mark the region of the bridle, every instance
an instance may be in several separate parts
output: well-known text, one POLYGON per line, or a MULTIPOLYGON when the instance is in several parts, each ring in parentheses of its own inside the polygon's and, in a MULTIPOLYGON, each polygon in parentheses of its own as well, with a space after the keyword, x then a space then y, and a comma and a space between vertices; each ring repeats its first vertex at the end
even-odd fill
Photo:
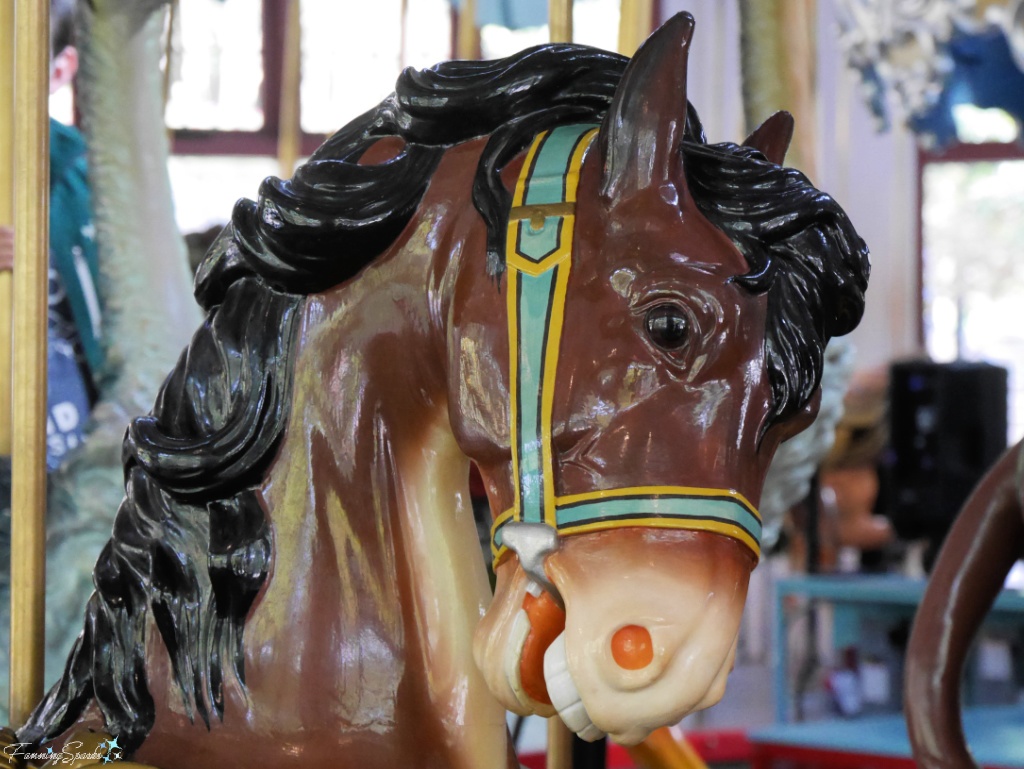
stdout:
POLYGON ((571 268, 576 196, 583 159, 599 128, 593 125, 567 125, 538 134, 528 152, 515 189, 506 238, 507 304, 510 363, 510 424, 515 505, 495 518, 490 535, 495 566, 507 550, 515 550, 525 571, 559 600, 558 592, 544 574, 543 559, 557 548, 560 536, 626 527, 668 528, 715 532, 741 541, 758 559, 762 523, 757 509, 736 490, 665 486, 605 489, 569 496, 556 495, 552 449, 552 416, 555 382, 563 325, 566 292, 571 268))

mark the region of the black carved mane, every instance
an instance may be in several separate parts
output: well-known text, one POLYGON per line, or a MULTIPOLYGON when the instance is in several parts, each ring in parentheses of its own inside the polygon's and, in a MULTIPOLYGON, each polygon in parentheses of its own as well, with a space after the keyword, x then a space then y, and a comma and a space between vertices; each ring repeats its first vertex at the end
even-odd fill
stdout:
POLYGON ((830 196, 816 189, 801 172, 771 163, 757 150, 729 143, 712 145, 687 140, 682 147, 688 187, 701 213, 732 240, 751 267, 748 273, 734 280, 753 293, 768 293, 768 310, 765 333, 765 351, 773 404, 761 431, 803 409, 820 385, 825 347, 830 338, 851 332, 861 320, 870 268, 867 247, 840 206, 830 196))
MULTIPOLYGON (((504 269, 501 239, 511 198, 500 179, 501 169, 542 130, 571 122, 601 122, 625 69, 626 58, 574 44, 537 47, 496 62, 447 62, 429 70, 403 72, 392 95, 331 137, 290 180, 267 179, 256 202, 240 200, 229 224, 198 269, 195 294, 208 316, 164 384, 151 415, 133 420, 123 444, 126 496, 117 515, 112 536, 97 563, 83 631, 72 650, 63 675, 18 734, 20 741, 40 744, 70 728, 92 698, 129 754, 140 746, 154 724, 155 709, 146 678, 144 633, 151 616, 167 648, 186 710, 209 723, 211 713, 223 716, 223 685, 230 671, 244 684, 242 633, 247 613, 266 579, 271 558, 270 528, 255 495, 283 437, 290 403, 297 333, 303 297, 352 278, 391 244, 411 219, 445 150, 458 143, 488 134, 471 195, 488 228, 488 271, 498 277, 504 269), (406 142, 399 157, 378 165, 358 166, 358 159, 379 137, 398 136, 406 142)), ((862 311, 867 274, 866 251, 839 207, 801 178, 736 145, 706 145, 696 112, 689 108, 684 145, 688 182, 705 215, 733 239, 750 264, 751 273, 736 279, 753 292, 769 291, 768 360, 777 416, 786 416, 817 387, 826 337, 849 330, 862 311), (738 224, 751 216, 758 223, 750 233, 738 224), (791 333, 791 323, 810 329, 791 333)))
MULTIPOLYGON (((231 224, 212 246, 197 273, 195 295, 208 316, 164 384, 151 415, 133 420, 123 444, 126 496, 115 519, 113 535, 98 559, 83 631, 71 652, 63 675, 20 731, 18 740, 38 744, 56 737, 73 724, 94 698, 111 730, 131 754, 154 726, 155 709, 146 678, 144 634, 149 617, 155 621, 169 654, 187 712, 209 722, 211 712, 223 715, 223 685, 229 670, 244 684, 242 633, 246 615, 267 576, 271 555, 270 528, 255 495, 283 437, 291 396, 295 343, 303 297, 350 279, 391 244, 411 219, 445 150, 458 143, 489 134, 473 196, 491 226, 507 215, 504 189, 496 190, 497 167, 515 156, 537 131, 567 122, 601 120, 628 60, 620 56, 582 46, 554 45, 534 48, 503 60, 449 62, 424 71, 406 70, 398 79, 395 93, 332 136, 290 180, 268 179, 261 186, 258 202, 243 200, 236 205, 231 224), (399 157, 380 165, 358 166, 359 157, 379 138, 398 136, 406 143, 399 157)), ((492 257, 491 268, 496 275, 502 266, 492 257)))

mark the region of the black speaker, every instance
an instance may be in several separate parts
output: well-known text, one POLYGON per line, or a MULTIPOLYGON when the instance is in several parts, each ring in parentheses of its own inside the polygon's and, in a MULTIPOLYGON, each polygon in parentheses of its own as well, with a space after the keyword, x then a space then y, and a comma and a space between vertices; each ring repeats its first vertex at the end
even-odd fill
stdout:
POLYGON ((936 549, 941 543, 964 501, 989 467, 998 459, 1007 446, 1007 369, 986 363, 939 363, 923 360, 897 362, 891 366, 890 390, 890 453, 888 460, 891 517, 897 533, 904 539, 929 538, 936 549))

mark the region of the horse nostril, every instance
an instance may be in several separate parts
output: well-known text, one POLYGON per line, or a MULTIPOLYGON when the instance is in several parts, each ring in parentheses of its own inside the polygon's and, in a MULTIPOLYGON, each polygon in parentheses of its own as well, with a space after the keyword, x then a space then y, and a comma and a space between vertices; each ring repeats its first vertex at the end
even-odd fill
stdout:
POLYGON ((624 669, 631 670, 641 669, 649 665, 653 659, 653 643, 649 632, 646 628, 636 625, 629 625, 619 629, 613 636, 611 640, 612 655, 616 663, 624 669))

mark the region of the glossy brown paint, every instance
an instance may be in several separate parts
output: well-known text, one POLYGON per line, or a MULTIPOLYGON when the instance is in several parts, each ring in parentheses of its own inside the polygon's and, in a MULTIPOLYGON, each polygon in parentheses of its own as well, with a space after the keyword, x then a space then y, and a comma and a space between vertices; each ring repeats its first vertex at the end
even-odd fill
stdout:
MULTIPOLYGON (((575 255, 568 286, 565 321, 557 375, 553 423, 558 495, 642 485, 687 485, 736 489, 756 500, 775 441, 759 449, 756 441, 768 400, 763 361, 764 296, 751 295, 730 281, 746 267, 735 247, 690 204, 684 210, 654 194, 633 202, 645 215, 626 209, 609 217, 594 184, 599 173, 596 152, 589 153, 584 163, 577 213, 575 255), (675 355, 656 348, 643 331, 646 310, 661 301, 680 305, 692 321, 693 343, 675 355)), ((449 334, 449 402, 463 404, 451 417, 459 443, 480 467, 493 512, 512 506, 511 455, 508 445, 507 333, 493 318, 504 311, 504 299, 491 278, 475 270, 460 270, 449 334)))
POLYGON ((1024 552, 1024 478, 1022 474, 1022 444, 1018 444, 1000 459, 968 499, 944 542, 916 616, 908 647, 904 691, 907 725, 915 759, 921 769, 976 769, 977 765, 967 750, 960 713, 960 687, 966 655, 982 621, 995 600, 1012 565, 1024 552))
MULTIPOLYGON (((773 433, 760 447, 757 440, 770 399, 763 358, 766 297, 745 291, 731 280, 750 269, 736 247, 699 212, 687 191, 679 146, 686 114, 686 60, 693 20, 681 14, 646 44, 627 70, 602 131, 583 163, 577 204, 573 261, 569 279, 553 416, 558 495, 642 485, 687 485, 736 489, 756 500, 769 460, 779 439, 773 433), (646 311, 660 302, 680 306, 690 321, 690 341, 677 354, 660 350, 643 331, 646 311)), ((492 320, 505 304, 486 284, 490 279, 473 270, 460 270, 451 327, 449 403, 461 403, 466 414, 453 413, 453 426, 460 444, 481 468, 494 512, 511 507, 508 437, 507 342, 505 328, 492 320), (501 417, 491 424, 472 417, 478 413, 501 417)), ((505 185, 512 188, 519 169, 518 161, 504 170, 505 185)), ((764 130, 777 145, 776 131, 764 130)))
MULTIPOLYGON (((475 174, 480 141, 449 151, 405 236, 356 279, 327 293, 311 296, 306 304, 292 410, 283 446, 263 486, 264 505, 273 512, 274 569, 246 624, 246 696, 235 686, 229 695, 224 720, 209 731, 190 724, 174 705, 177 699, 165 664, 150 672, 154 699, 172 706, 162 711, 137 758, 161 767, 222 765, 226 756, 261 766, 483 766, 506 754, 504 721, 490 725, 492 760, 470 764, 459 751, 481 714, 476 708, 451 713, 430 680, 444 664, 462 669, 450 686, 487 696, 469 654, 465 661, 429 659, 427 634, 446 631, 429 624, 415 598, 426 586, 416 584, 406 541, 418 533, 403 526, 404 458, 423 444, 433 422, 446 410, 445 325, 452 307, 452 275, 463 270, 484 276, 482 222, 461 204, 475 174)), ((487 588, 478 550, 460 554, 475 562, 478 580, 477 617, 487 588)), ((468 504, 468 497, 449 500, 453 511, 468 504)), ((499 294, 493 283, 484 290, 493 303, 499 294)), ((469 468, 462 458, 463 483, 469 468)))
MULTIPOLYGON (((193 767, 199 755, 218 762, 226 749, 259 758, 260 765, 443 766, 471 765, 464 746, 479 710, 445 708, 431 682, 437 671, 422 647, 431 631, 417 608, 418 583, 405 539, 417 534, 402 524, 402 458, 422 442, 439 410, 446 409, 458 448, 479 465, 495 513, 512 504, 505 281, 488 276, 483 259, 484 230, 477 213, 463 204, 483 144, 477 141, 448 151, 405 235, 356 280, 307 301, 294 401, 284 444, 264 486, 264 502, 273 515, 275 562, 268 586, 252 610, 246 629, 248 699, 234 689, 223 721, 207 733, 171 711, 161 712, 139 758, 172 768, 185 740, 193 767)), ((599 152, 590 151, 583 166, 554 415, 558 494, 645 485, 689 485, 737 489, 756 501, 774 444, 757 444, 769 397, 762 354, 766 299, 739 288, 731 279, 748 268, 733 244, 701 215, 687 193, 680 163, 674 160, 671 175, 610 203, 599 191, 603 169, 599 152), (657 349, 644 334, 645 311, 660 301, 680 306, 691 321, 692 341, 676 356, 657 349)), ((733 593, 741 605, 752 561, 740 546, 715 544, 719 534, 686 534, 686 542, 735 562, 733 593)), ((659 137, 679 134, 683 112, 660 120, 679 127, 675 134, 658 124, 651 99, 678 88, 680 73, 666 69, 647 84, 648 102, 633 106, 659 137)), ((607 535, 579 535, 572 551, 592 560, 607 549, 607 535)), ((679 533, 653 531, 630 541, 637 558, 654 557, 650 540, 677 541, 679 533)), ((461 669, 460 686, 485 697, 482 678, 465 669, 466 659, 444 661, 461 669)), ((492 723, 486 752, 504 756, 504 729, 492 723)), ((175 702, 167 673, 153 688, 157 702, 175 702)), ((519 159, 504 169, 504 180, 510 189, 522 163, 519 159)), ((396 148, 381 142, 366 161, 389 156, 396 148)), ((626 113, 618 130, 639 131, 626 113)))
MULTIPOLYGON (((483 227, 475 213, 460 204, 476 167, 481 141, 449 151, 405 236, 355 280, 307 300, 293 404, 283 447, 263 487, 264 504, 273 513, 274 569, 246 624, 246 697, 236 685, 229 690, 223 723, 191 726, 179 707, 161 642, 153 643, 151 682, 156 703, 166 703, 137 758, 160 767, 204 767, 244 757, 263 766, 459 766, 458 747, 476 712, 443 713, 431 688, 415 597, 422 587, 413 580, 402 525, 402 456, 422 442, 439 410, 447 409, 459 448, 479 464, 495 511, 511 502, 504 283, 487 276, 483 261, 483 227)), ((767 402, 761 350, 765 300, 729 282, 745 265, 734 246, 692 207, 663 200, 664 191, 635 200, 609 216, 597 191, 597 153, 591 153, 584 166, 577 234, 577 256, 570 281, 555 414, 560 494, 630 485, 687 484, 736 488, 756 499, 770 452, 758 452, 756 437, 767 402), (669 359, 644 339, 643 316, 651 301, 676 301, 689 311, 700 344, 689 347, 682 360, 669 359), (642 224, 629 224, 646 207, 642 224)), ((744 584, 753 562, 737 547, 737 579, 744 584)), ((503 756, 503 726, 489 749, 503 756)), ((482 686, 466 672, 463 686, 482 686)), ((653 538, 679 536, 651 531, 653 538)))
MULTIPOLYGON (((258 493, 272 531, 272 569, 247 617, 244 640, 246 686, 226 682, 223 720, 192 724, 156 627, 149 626, 147 676, 157 716, 136 757, 163 769, 243 764, 264 767, 514 767, 494 677, 474 668, 470 638, 490 599, 465 488, 470 459, 480 467, 493 514, 512 506, 506 279, 487 271, 485 222, 468 203, 484 141, 475 139, 445 151, 415 214, 398 239, 351 280, 303 299, 286 431, 258 493)), ((764 431, 773 400, 764 359, 768 298, 734 280, 751 268, 735 245, 702 214, 688 192, 679 143, 686 127, 685 62, 693 21, 680 14, 642 48, 624 76, 604 126, 582 167, 553 415, 555 486, 558 495, 624 487, 670 485, 735 489, 756 504, 774 447, 814 415, 813 397, 802 413, 764 431), (658 347, 646 327, 647 312, 658 305, 671 306, 686 319, 688 342, 673 352, 658 347)), ((735 648, 735 635, 754 558, 744 544, 713 533, 628 528, 575 535, 548 561, 549 572, 566 601, 569 657, 592 640, 602 645, 623 625, 650 630, 653 663, 627 680, 613 681, 593 723, 630 741, 720 697, 735 648), (615 692, 629 690, 634 705, 645 701, 645 679, 676 661, 695 660, 707 681, 680 699, 672 681, 657 681, 657 711, 633 722, 616 712, 615 692), (580 629, 602 615, 602 602, 615 607, 593 640, 580 629), (596 571, 609 583, 594 594, 596 571)), ((526 585, 514 557, 498 565, 498 594, 521 608, 526 585)), ((749 142, 781 158, 787 125, 779 119, 749 142)), ((364 154, 363 163, 381 163, 397 154, 401 142, 384 139, 364 154)), ((507 619, 499 596, 482 624, 499 636, 507 619)), ((521 155, 501 171, 511 190, 523 161, 521 155)))
MULTIPOLYGON (((733 280, 750 267, 729 239, 701 214, 688 191, 682 154, 678 151, 686 114, 685 75, 692 20, 677 18, 647 43, 630 65, 600 133, 583 163, 577 200, 573 260, 568 282, 552 419, 555 491, 560 496, 640 486, 688 486, 737 490, 756 503, 770 459, 782 435, 779 430, 764 431, 771 400, 764 357, 767 298, 744 289, 733 280), (676 350, 660 349, 644 326, 651 308, 671 306, 686 318, 688 341, 676 350)), ((567 609, 565 640, 568 667, 594 725, 619 739, 636 743, 649 731, 717 701, 724 686, 753 559, 742 546, 719 533, 629 528, 573 535, 547 561, 548 573, 558 586, 567 609), (653 654, 658 662, 623 677, 612 661, 610 639, 633 618, 655 634, 653 654), (718 570, 680 570, 679 559, 698 552, 719 564, 718 570), (577 573, 603 574, 600 590, 587 589, 577 573), (687 668, 683 660, 700 660, 701 676, 687 668), (674 574, 674 579, 656 581, 654 574, 674 574), (609 618, 605 625, 588 621, 600 615, 609 618)), ((501 604, 519 598, 506 560, 498 569, 499 592, 482 627, 500 643, 479 637, 475 652, 496 694, 510 710, 545 712, 515 693, 515 681, 504 682, 508 645, 515 643, 514 610, 501 604)), ((490 492, 492 510, 501 512, 512 504, 510 456, 503 443, 501 453, 475 457, 490 492)), ((495 372, 494 381, 478 389, 480 402, 499 390, 502 415, 506 408, 504 355, 489 361, 466 356, 463 362, 495 372)), ((750 141, 784 153, 786 120, 778 118, 750 141)), ((475 292, 466 292, 465 312, 475 320, 455 326, 482 329, 489 308, 475 292)), ((457 412, 452 419, 457 436, 475 436, 485 427, 457 412)), ((522 656, 521 680, 536 678, 535 659, 522 656)), ((463 335, 461 347, 481 349, 489 347, 463 335)), ((798 430, 806 415, 779 429, 798 430)))

